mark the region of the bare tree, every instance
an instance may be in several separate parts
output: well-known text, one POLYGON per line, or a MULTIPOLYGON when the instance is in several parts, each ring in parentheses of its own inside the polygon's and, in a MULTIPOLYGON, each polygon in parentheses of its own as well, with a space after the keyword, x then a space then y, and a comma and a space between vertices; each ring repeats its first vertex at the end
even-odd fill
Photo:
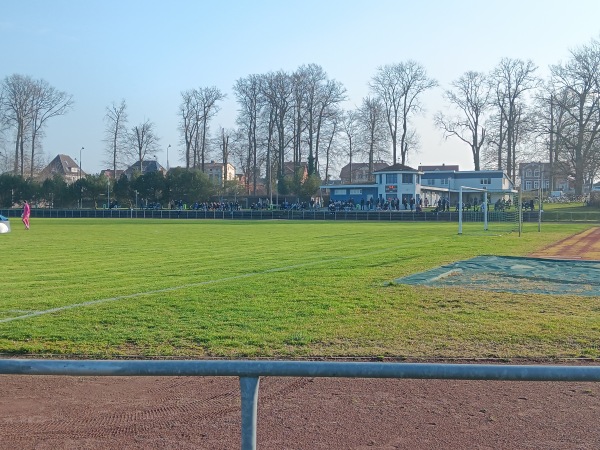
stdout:
POLYGON ((236 167, 236 173, 243 174, 245 179, 244 190, 246 194, 250 194, 248 179, 247 181, 249 170, 248 165, 247 142, 247 137, 243 129, 238 127, 238 128, 234 130, 229 147, 229 158, 234 166, 236 167))
MULTIPOLYGON (((310 93, 311 84, 324 72, 316 74, 318 66, 313 64, 308 66, 302 66, 295 72, 291 76, 293 95, 292 113, 293 117, 293 155, 294 173, 298 170, 303 159, 303 148, 306 140, 303 137, 308 128, 308 104, 311 98, 310 93)), ((309 159, 309 164, 314 164, 314 159, 309 159)))
POLYGON ((319 99, 315 127, 315 132, 314 161, 311 174, 318 174, 319 166, 319 153, 321 141, 322 127, 329 121, 334 120, 335 116, 340 111, 338 105, 343 101, 347 99, 346 94, 346 90, 341 83, 335 80, 327 80, 326 84, 322 87, 319 99))
POLYGON ((330 177, 330 170, 337 156, 337 149, 336 140, 339 133, 339 124, 342 120, 343 115, 343 111, 339 110, 339 113, 332 115, 330 120, 323 129, 323 135, 326 143, 325 148, 325 164, 324 179, 326 183, 329 183, 330 177))
POLYGON ((498 168, 503 169, 502 159, 504 158, 507 176, 514 181, 516 177, 516 170, 517 148, 519 141, 519 137, 523 137, 523 128, 520 121, 525 118, 526 100, 525 95, 527 91, 535 88, 540 83, 534 74, 537 68, 531 60, 525 61, 514 59, 504 58, 493 71, 490 78, 493 91, 495 96, 494 103, 499 115, 499 125, 502 129, 498 134, 502 139, 502 146, 498 148, 498 168))
POLYGON ((252 75, 237 80, 233 88, 237 101, 241 108, 237 120, 238 126, 245 132, 247 143, 247 147, 246 160, 244 165, 246 168, 245 175, 247 190, 249 192, 249 186, 252 182, 254 196, 256 194, 257 178, 260 172, 258 164, 258 143, 259 121, 264 104, 264 97, 262 96, 261 77, 257 75, 252 75))
POLYGON ((227 166, 229 162, 230 150, 229 143, 230 137, 232 133, 229 129, 227 132, 224 128, 221 128, 221 141, 220 145, 223 165, 224 169, 223 178, 222 182, 224 187, 227 180, 227 166))
POLYGON ((126 100, 122 99, 120 104, 112 103, 106 110, 104 119, 105 123, 105 141, 107 145, 106 153, 111 159, 113 170, 113 174, 116 180, 117 175, 117 170, 119 159, 123 157, 127 147, 127 124, 128 120, 126 100))
POLYGON ((567 159, 567 152, 560 136, 566 135, 569 124, 568 117, 565 110, 558 105, 566 101, 566 91, 557 92, 550 81, 544 87, 538 95, 533 109, 534 125, 534 138, 533 147, 534 153, 528 160, 548 161, 549 169, 544 174, 549 183, 550 190, 555 190, 555 181, 557 176, 562 176, 566 175, 567 159))
POLYGON ((397 163, 398 134, 400 130, 400 143, 401 163, 405 164, 407 159, 409 147, 409 137, 411 133, 408 128, 411 117, 423 110, 419 100, 421 94, 427 90, 437 86, 437 81, 429 78, 423 66, 413 60, 401 63, 379 67, 377 73, 373 78, 370 84, 371 89, 378 95, 385 107, 387 121, 392 143, 393 164, 397 163))
POLYGON ((7 140, 6 133, 8 126, 9 121, 6 114, 4 100, 4 93, 3 86, 0 86, 0 148, 2 148, 2 152, 0 152, 0 156, 2 159, 0 162, 1 163, 2 171, 8 171, 10 167, 9 160, 9 156, 6 150, 7 140))
POLYGON ((469 71, 462 75, 459 79, 452 82, 453 90, 447 90, 444 95, 448 102, 454 107, 460 111, 460 115, 448 117, 441 112, 437 113, 434 120, 437 126, 443 130, 445 138, 454 136, 470 146, 475 170, 480 171, 480 153, 486 137, 486 131, 484 127, 484 115, 490 106, 490 86, 484 73, 469 71))
POLYGON ((209 121, 219 112, 220 108, 218 102, 223 100, 226 96, 217 87, 211 87, 188 90, 181 93, 182 99, 179 110, 180 120, 180 129, 183 135, 184 149, 184 156, 187 168, 200 166, 201 170, 204 171, 204 166, 207 155, 207 145, 210 139, 208 135, 209 129, 209 121))
POLYGON ((582 194, 586 178, 590 178, 589 171, 595 172, 600 135, 600 41, 592 40, 590 44, 581 47, 571 52, 571 57, 566 63, 557 65, 551 67, 552 77, 552 82, 556 90, 566 95, 555 98, 558 107, 566 113, 569 125, 564 128, 559 136, 566 149, 570 154, 570 163, 573 169, 576 196, 582 194))
MULTIPOLYGON (((224 100, 226 96, 217 87, 200 88, 195 91, 195 101, 197 128, 198 130, 196 136, 199 137, 199 146, 196 144, 196 151, 199 157, 201 171, 204 172, 204 167, 207 154, 208 130, 210 120, 219 112, 220 108, 217 102, 224 100)), ((195 162, 194 167, 197 167, 197 161, 194 157, 195 162)))
POLYGON ((25 172, 25 162, 29 158, 30 176, 33 177, 37 155, 36 150, 39 141, 43 136, 43 130, 50 118, 65 114, 73 105, 72 97, 61 91, 57 90, 44 80, 34 80, 30 77, 16 74, 5 78, 2 85, 2 106, 5 124, 15 129, 14 173, 19 173, 23 176, 25 172), (30 153, 27 159, 25 153, 25 146, 28 142, 30 153))
POLYGON ((193 145, 197 131, 198 122, 196 120, 196 109, 194 105, 194 90, 189 90, 181 93, 182 99, 179 109, 180 122, 179 126, 183 136, 184 150, 184 157, 186 164, 186 169, 190 168, 192 159, 193 145))
POLYGON ((350 177, 349 182, 352 183, 353 173, 352 165, 355 148, 354 148, 359 130, 358 115, 357 111, 347 111, 343 118, 341 125, 342 131, 346 139, 347 143, 347 147, 346 147, 349 163, 349 171, 350 177))
POLYGON ((31 123, 34 83, 31 77, 14 74, 4 79, 2 88, 4 95, 4 99, 3 108, 5 112, 5 118, 10 127, 14 127, 15 133, 15 148, 13 164, 13 173, 24 176, 25 150, 26 132, 31 123))
POLYGON ((37 140, 43 136, 42 132, 47 123, 50 118, 66 114, 71 108, 73 104, 72 96, 58 90, 51 86, 44 80, 40 79, 35 81, 32 90, 33 90, 31 110, 30 141, 30 153, 31 157, 30 164, 30 178, 34 176, 34 164, 36 157, 36 148, 37 140))
POLYGON ((139 160, 139 167, 140 173, 143 173, 143 162, 147 154, 153 155, 158 149, 158 145, 159 139, 154 130, 155 126, 151 121, 148 120, 132 128, 129 135, 130 148, 137 156, 139 160))
POLYGON ((358 110, 358 114, 357 118, 360 129, 361 143, 364 147, 368 156, 369 174, 371 181, 374 179, 373 174, 375 158, 381 159, 381 154, 388 152, 385 148, 389 141, 385 126, 385 114, 384 107, 380 99, 369 97, 363 99, 361 107, 358 110))
POLYGON ((263 86, 263 93, 267 101, 266 112, 269 118, 269 135, 267 149, 267 184, 271 185, 271 167, 275 167, 277 175, 278 185, 283 187, 286 150, 293 138, 288 134, 290 122, 290 113, 293 103, 293 84, 290 75, 282 71, 267 74, 263 86), (275 145, 271 146, 271 141, 272 131, 275 132, 275 145), (271 151, 272 147, 276 152, 275 158, 271 158, 271 151))
POLYGON ((325 121, 330 117, 330 113, 335 110, 334 106, 340 103, 346 99, 345 90, 341 83, 334 80, 329 80, 326 73, 321 66, 314 64, 310 64, 302 67, 297 71, 297 78, 303 82, 298 88, 303 91, 302 104, 298 105, 299 109, 305 108, 304 114, 306 125, 308 152, 307 158, 309 175, 317 174, 319 163, 319 150, 321 135, 321 129, 325 121))

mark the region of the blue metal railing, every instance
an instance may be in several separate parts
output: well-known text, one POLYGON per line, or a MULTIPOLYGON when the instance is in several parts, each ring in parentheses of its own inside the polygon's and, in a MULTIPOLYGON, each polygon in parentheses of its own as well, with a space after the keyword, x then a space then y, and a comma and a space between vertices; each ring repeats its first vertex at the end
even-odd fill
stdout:
POLYGON ((48 360, 26 359, 0 359, 0 374, 91 376, 239 376, 241 397, 241 450, 255 450, 259 383, 260 377, 272 376, 283 377, 326 377, 371 378, 437 379, 475 380, 600 382, 600 366, 515 365, 471 364, 399 363, 288 361, 221 360, 217 361, 179 360, 160 361, 124 360, 48 360))

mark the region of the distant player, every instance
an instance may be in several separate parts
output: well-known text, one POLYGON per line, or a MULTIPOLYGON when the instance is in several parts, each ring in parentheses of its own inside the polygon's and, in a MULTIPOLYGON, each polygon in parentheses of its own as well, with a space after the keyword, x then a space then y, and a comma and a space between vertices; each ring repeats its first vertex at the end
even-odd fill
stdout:
POLYGON ((25 201, 23 206, 22 221, 25 225, 25 229, 28 230, 30 229, 30 224, 29 220, 30 216, 30 206, 27 201, 25 201))

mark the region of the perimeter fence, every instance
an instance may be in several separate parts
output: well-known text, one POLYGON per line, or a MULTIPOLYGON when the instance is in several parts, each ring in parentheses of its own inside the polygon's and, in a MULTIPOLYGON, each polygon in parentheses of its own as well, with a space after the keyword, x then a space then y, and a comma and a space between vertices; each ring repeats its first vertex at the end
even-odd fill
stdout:
MULTIPOLYGON (((324 209, 318 210, 243 210, 231 211, 211 210, 207 211, 199 210, 136 209, 31 209, 31 218, 59 218, 154 219, 211 219, 234 220, 302 220, 325 221, 391 221, 414 222, 458 222, 459 212, 455 211, 439 212, 429 211, 382 211, 368 210, 330 211, 324 209)), ((514 212, 488 211, 488 222, 514 222, 514 212)), ((483 222, 483 212, 463 211, 463 222, 483 222)), ((523 222, 538 222, 538 212, 535 211, 523 212, 523 222)), ((0 209, 0 214, 9 217, 20 217, 21 209, 0 209)), ((600 221, 600 213, 588 216, 573 220, 600 221)), ((550 218, 546 215, 544 221, 550 218)))
POLYGON ((260 377, 274 376, 279 377, 329 377, 362 378, 430 379, 477 380, 529 381, 600 382, 600 366, 509 365, 475 364, 396 363, 374 362, 277 361, 235 360, 220 361, 190 360, 147 361, 143 360, 52 360, 0 359, 0 374, 23 375, 109 376, 227 376, 239 378, 241 403, 241 450, 256 450, 258 397, 260 377))

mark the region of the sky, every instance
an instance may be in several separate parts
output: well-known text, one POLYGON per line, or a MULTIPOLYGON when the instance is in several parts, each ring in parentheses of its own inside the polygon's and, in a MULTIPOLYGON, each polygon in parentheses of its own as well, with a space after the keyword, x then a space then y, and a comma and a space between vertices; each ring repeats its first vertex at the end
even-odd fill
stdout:
MULTIPOLYGON (((79 160, 85 173, 98 173, 109 166, 104 137, 106 107, 126 99, 130 127, 150 120, 155 124, 161 150, 155 156, 166 167, 167 147, 170 167, 183 164, 177 112, 183 90, 215 86, 228 95, 211 127, 234 128, 237 106, 232 88, 237 79, 279 70, 291 72, 305 64, 319 64, 330 78, 343 83, 349 100, 343 105, 347 110, 358 106, 369 93, 369 83, 379 67, 415 59, 439 85, 421 98, 426 111, 413 122, 420 139, 420 150, 409 155, 407 165, 459 164, 462 171, 474 169, 469 147, 455 138, 444 139, 442 132, 433 125, 434 113, 448 110, 442 93, 467 70, 490 72, 504 57, 531 60, 538 66, 537 75, 547 78, 549 66, 568 60, 570 51, 600 37, 600 2, 596 0, 336 0, 85 0, 30 0, 23 2, 0 0, 0 80, 15 73, 47 81, 50 85, 73 96, 74 107, 68 114, 49 120, 42 146, 48 161, 62 153, 79 160)), ((0 152, 11 152, 10 144, 0 152)))

